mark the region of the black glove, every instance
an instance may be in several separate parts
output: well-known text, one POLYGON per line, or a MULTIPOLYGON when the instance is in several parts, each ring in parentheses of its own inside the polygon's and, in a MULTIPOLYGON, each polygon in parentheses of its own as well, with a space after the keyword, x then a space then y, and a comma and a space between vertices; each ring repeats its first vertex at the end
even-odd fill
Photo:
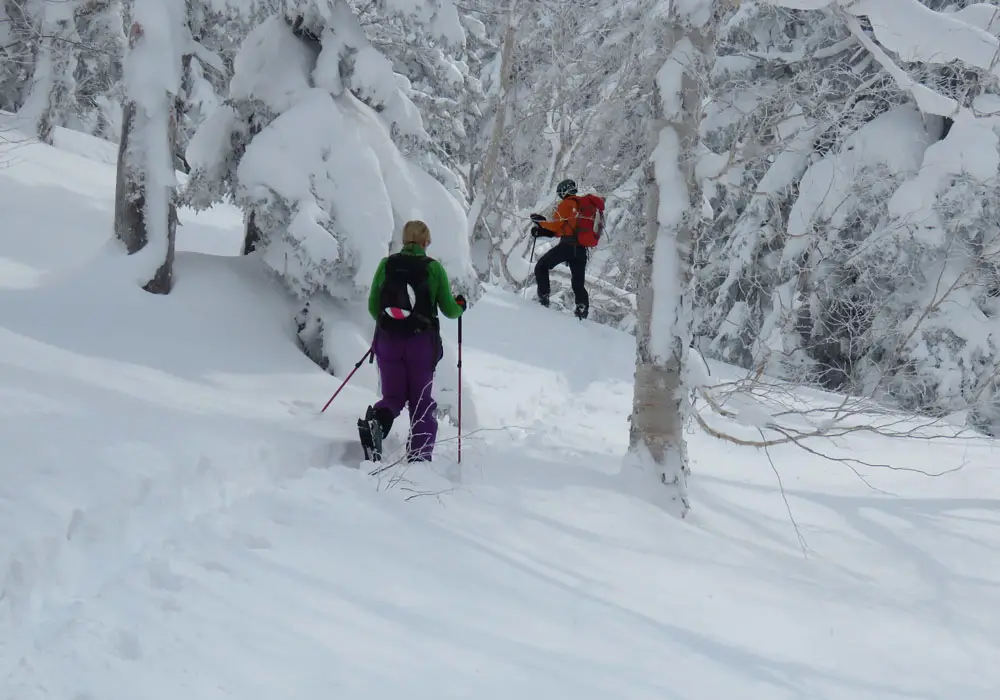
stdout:
POLYGON ((531 229, 531 235, 533 238, 542 237, 554 237, 555 234, 540 226, 536 225, 531 229))
POLYGON ((463 295, 460 294, 455 296, 455 300, 458 305, 463 309, 463 312, 467 307, 467 301, 463 295))
POLYGON ((531 213, 530 218, 536 224, 543 221, 546 221, 546 217, 543 216, 539 214, 532 214, 531 213))

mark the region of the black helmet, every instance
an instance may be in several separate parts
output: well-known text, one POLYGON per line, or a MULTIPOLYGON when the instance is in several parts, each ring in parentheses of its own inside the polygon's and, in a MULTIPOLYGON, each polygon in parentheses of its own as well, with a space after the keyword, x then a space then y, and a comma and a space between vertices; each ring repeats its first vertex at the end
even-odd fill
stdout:
POLYGON ((578 191, 577 189, 577 185, 573 179, 565 179, 557 185, 557 196, 562 199, 566 198, 568 196, 576 195, 578 191))

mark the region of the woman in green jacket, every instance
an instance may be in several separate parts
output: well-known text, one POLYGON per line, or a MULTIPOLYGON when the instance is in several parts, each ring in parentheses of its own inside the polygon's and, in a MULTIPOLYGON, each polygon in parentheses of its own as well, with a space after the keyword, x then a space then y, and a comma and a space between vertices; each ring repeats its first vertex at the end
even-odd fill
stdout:
POLYGON ((364 419, 359 420, 359 433, 368 458, 377 461, 381 458, 382 442, 405 405, 409 407, 410 431, 407 446, 407 458, 410 462, 431 460, 437 434, 436 403, 431 394, 435 368, 442 355, 438 310, 451 319, 457 319, 464 311, 466 303, 462 295, 452 296, 448 275, 441 263, 425 254, 431 242, 430 231, 423 221, 409 221, 403 228, 403 250, 381 261, 374 276, 368 301, 369 311, 377 326, 373 348, 379 369, 383 396, 378 402, 368 408, 364 419))

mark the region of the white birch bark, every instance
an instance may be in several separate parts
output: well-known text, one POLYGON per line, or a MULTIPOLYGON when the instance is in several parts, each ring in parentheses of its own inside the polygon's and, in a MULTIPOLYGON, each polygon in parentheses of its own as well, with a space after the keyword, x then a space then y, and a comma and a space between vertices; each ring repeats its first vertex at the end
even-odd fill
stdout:
POLYGON ((501 50, 500 83, 496 114, 486 157, 480 171, 479 183, 470 209, 468 233, 473 240, 477 236, 489 242, 488 234, 479 231, 484 211, 488 207, 487 199, 493 195, 493 184, 501 143, 506 125, 506 118, 509 107, 512 65, 514 50, 515 29, 514 12, 518 0, 511 0, 507 12, 505 34, 501 50))
POLYGON ((692 21, 693 16, 674 11, 665 32, 669 56, 656 81, 656 107, 663 106, 663 117, 652 124, 653 156, 646 168, 646 238, 639 285, 636 366, 628 468, 639 471, 647 488, 656 489, 651 498, 681 518, 690 510, 687 481, 690 472, 684 430, 689 404, 684 381, 685 362, 691 337, 690 288, 693 245, 701 219, 702 189, 694 172, 702 107, 700 73, 710 57, 714 41, 714 27, 711 13, 701 13, 702 22, 692 21))

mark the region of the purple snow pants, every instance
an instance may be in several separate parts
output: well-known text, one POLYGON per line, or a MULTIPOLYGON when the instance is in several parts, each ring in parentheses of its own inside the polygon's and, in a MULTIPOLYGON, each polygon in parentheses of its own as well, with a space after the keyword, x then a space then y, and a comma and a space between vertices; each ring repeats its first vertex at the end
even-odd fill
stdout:
POLYGON ((394 336, 380 330, 375 338, 374 349, 380 373, 383 397, 373 407, 388 410, 395 419, 407 404, 410 416, 410 432, 407 450, 410 461, 431 461, 438 428, 436 413, 437 404, 432 397, 432 385, 436 366, 440 358, 440 338, 438 332, 430 330, 409 336, 394 336))

